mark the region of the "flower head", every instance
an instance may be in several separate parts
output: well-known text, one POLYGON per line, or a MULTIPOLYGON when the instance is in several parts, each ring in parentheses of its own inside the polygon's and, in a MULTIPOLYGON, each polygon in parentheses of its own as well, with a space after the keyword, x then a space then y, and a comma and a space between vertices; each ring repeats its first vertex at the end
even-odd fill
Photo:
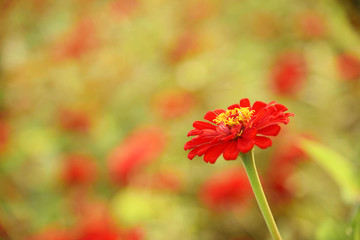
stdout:
POLYGON ((283 105, 273 102, 267 104, 257 100, 251 107, 249 99, 245 98, 238 104, 234 104, 228 107, 227 110, 217 109, 206 113, 204 119, 211 122, 195 121, 193 125, 194 129, 189 132, 187 136, 197 136, 185 144, 184 149, 191 150, 188 155, 188 159, 193 159, 196 155, 200 156, 204 156, 204 162, 214 163, 221 154, 227 160, 235 160, 240 153, 247 153, 256 145, 261 148, 264 149, 272 145, 271 139, 264 136, 274 136, 278 135, 280 128, 279 123, 287 124, 289 121, 288 117, 294 115, 291 113, 285 113, 288 109, 283 105))
POLYGON ((287 96, 292 96, 297 94, 301 89, 306 79, 307 70, 307 66, 306 62, 304 58, 300 53, 294 52, 284 52, 277 57, 271 70, 271 74, 270 78, 271 82, 274 92, 280 95, 287 96))
POLYGON ((345 53, 340 55, 339 55, 337 59, 337 63, 339 74, 339 75, 342 80, 349 81, 357 80, 360 76, 360 59, 356 55, 349 53, 345 53))
POLYGON ((87 186, 92 184, 96 178, 97 172, 96 164, 92 158, 84 155, 78 154, 73 154, 66 157, 63 166, 62 173, 61 177, 63 182, 66 186, 72 187, 79 186, 87 186))
POLYGON ((164 149, 166 144, 166 136, 161 128, 151 126, 138 129, 133 132, 117 147, 113 151, 110 155, 108 161, 110 174, 114 182, 120 185, 126 185, 133 176, 138 174, 144 168, 154 161, 160 156, 164 149))

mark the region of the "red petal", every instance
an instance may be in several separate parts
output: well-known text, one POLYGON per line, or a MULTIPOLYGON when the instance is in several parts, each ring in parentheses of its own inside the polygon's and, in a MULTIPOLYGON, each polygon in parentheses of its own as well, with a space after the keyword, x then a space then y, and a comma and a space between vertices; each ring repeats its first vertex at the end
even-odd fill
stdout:
POLYGON ((224 159, 229 160, 234 160, 238 157, 239 153, 239 151, 237 147, 237 141, 231 141, 227 146, 224 151, 223 154, 224 159))
POLYGON ((203 144, 205 143, 209 143, 210 141, 214 139, 214 137, 212 136, 205 136, 199 135, 201 136, 196 137, 189 141, 184 145, 184 150, 188 150, 203 144))
POLYGON ((249 99, 245 98, 244 98, 240 100, 240 106, 243 107, 249 107, 250 108, 251 107, 249 99))
POLYGON ((206 162, 215 163, 217 159, 223 152, 225 148, 228 144, 229 143, 222 143, 220 144, 212 147, 207 151, 205 152, 204 157, 204 161, 206 162))
POLYGON ((193 129, 189 131, 187 135, 188 137, 191 136, 199 135, 201 132, 201 131, 197 129, 193 129))
POLYGON ((222 109, 215 109, 217 110, 207 112, 204 117, 204 119, 209 120, 207 121, 213 122, 214 119, 220 114, 226 111, 222 109))
POLYGON ((259 122, 263 120, 263 118, 265 118, 266 117, 268 112, 267 113, 267 109, 263 108, 261 109, 256 112, 255 111, 255 116, 251 119, 252 125, 253 126, 257 126, 259 122))
POLYGON ((245 153, 246 153, 252 149, 254 145, 254 143, 253 139, 249 139, 239 138, 237 141, 237 147, 240 152, 245 153))
POLYGON ((271 139, 267 138, 268 137, 256 136, 255 141, 255 145, 256 145, 261 148, 264 149, 271 146, 272 144, 272 143, 271 139))
POLYGON ((258 131, 254 128, 248 128, 250 129, 246 129, 242 134, 241 137, 246 139, 253 138, 256 136, 257 132, 258 131))
POLYGON ((228 110, 230 110, 236 108, 240 108, 240 105, 238 104, 234 104, 230 106, 229 105, 228 110))
POLYGON ((266 127, 259 130, 256 132, 259 134, 271 136, 277 136, 281 128, 279 127, 281 126, 276 125, 272 125, 267 127, 266 127))
POLYGON ((188 157, 191 161, 196 155, 201 156, 205 153, 204 152, 211 146, 209 144, 206 144, 199 146, 190 151, 188 155, 188 157))
POLYGON ((217 109, 213 111, 216 115, 218 115, 227 111, 224 110, 222 109, 217 109))
POLYGON ((280 111, 284 112, 288 110, 288 108, 281 104, 275 104, 276 109, 279 111, 280 111))
POLYGON ((263 102, 259 101, 257 101, 253 104, 252 109, 253 111, 254 109, 256 113, 257 112, 262 108, 264 108, 267 104, 263 102))
POLYGON ((211 124, 207 122, 200 121, 196 121, 193 123, 193 127, 200 130, 205 129, 211 129, 216 130, 216 126, 211 124))
POLYGON ((196 148, 192 150, 188 153, 188 157, 191 161, 197 154, 197 150, 198 151, 196 148))
POLYGON ((213 121, 217 116, 214 112, 210 111, 206 113, 204 117, 204 119, 209 120, 207 121, 213 122, 213 121))

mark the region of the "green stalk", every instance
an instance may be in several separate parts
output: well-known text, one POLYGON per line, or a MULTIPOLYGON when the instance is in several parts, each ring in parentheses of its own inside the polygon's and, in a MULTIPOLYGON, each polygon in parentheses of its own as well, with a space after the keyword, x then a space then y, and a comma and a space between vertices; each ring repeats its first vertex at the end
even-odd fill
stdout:
POLYGON ((272 237, 275 240, 282 240, 269 206, 266 197, 262 188, 260 180, 257 171, 255 163, 254 154, 254 150, 252 149, 251 151, 245 154, 240 154, 248 177, 254 193, 262 214, 268 227, 272 237))

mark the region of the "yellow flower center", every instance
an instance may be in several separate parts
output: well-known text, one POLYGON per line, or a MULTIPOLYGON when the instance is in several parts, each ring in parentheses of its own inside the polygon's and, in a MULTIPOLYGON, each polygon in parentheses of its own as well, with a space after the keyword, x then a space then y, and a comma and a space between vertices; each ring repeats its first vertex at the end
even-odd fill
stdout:
POLYGON ((256 110, 249 110, 249 107, 243 107, 239 108, 235 108, 227 111, 218 115, 213 121, 217 124, 221 123, 222 122, 226 125, 230 127, 232 127, 240 124, 245 125, 248 123, 255 111, 256 110))

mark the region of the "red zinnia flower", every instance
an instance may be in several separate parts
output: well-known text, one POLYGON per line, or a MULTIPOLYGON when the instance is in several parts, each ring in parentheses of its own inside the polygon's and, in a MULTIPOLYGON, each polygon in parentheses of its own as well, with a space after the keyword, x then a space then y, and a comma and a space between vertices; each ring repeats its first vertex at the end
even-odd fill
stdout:
POLYGON ((327 32, 326 23, 324 18, 321 14, 314 11, 306 11, 299 15, 298 22, 298 27, 303 37, 309 39, 320 38, 325 36, 327 32))
POLYGON ((274 91, 278 94, 287 96, 291 96, 297 94, 301 89, 306 79, 307 66, 304 58, 301 54, 294 52, 285 52, 277 57, 271 70, 270 78, 274 91))
POLYGON ((97 171, 95 162, 92 158, 78 154, 74 154, 66 157, 63 167, 62 172, 62 180, 66 186, 83 186, 90 185, 95 179, 97 171))
POLYGON ((188 31, 179 36, 174 45, 170 50, 169 55, 168 57, 171 64, 175 64, 182 61, 183 60, 194 55, 200 51, 201 49, 200 36, 192 31, 188 31))
POLYGON ((221 212, 222 210, 226 210, 233 209, 239 206, 243 206, 252 197, 251 190, 251 186, 247 177, 244 170, 240 168, 230 168, 232 169, 227 169, 216 174, 207 179, 201 188, 199 195, 201 202, 205 205, 210 209, 217 212, 221 212))
POLYGON ((89 116, 84 112, 80 111, 67 109, 64 109, 60 111, 59 118, 60 125, 63 129, 68 131, 81 133, 81 132, 85 133, 89 131, 91 124, 89 116))
POLYGON ((4 151, 9 140, 9 125, 5 121, 0 118, 0 153, 4 151))
POLYGON ((166 141, 166 137, 162 129, 155 127, 145 127, 147 128, 142 128, 135 131, 128 137, 124 141, 121 145, 116 148, 111 154, 109 158, 109 166, 110 174, 114 181, 120 185, 127 184, 131 177, 132 177, 142 169, 147 166, 158 158, 163 151, 165 147, 166 141))
POLYGON ((280 128, 279 123, 287 124, 289 121, 288 117, 294 115, 291 113, 285 113, 288 109, 284 106, 273 101, 267 104, 257 100, 251 107, 249 99, 245 98, 240 100, 240 104, 234 104, 229 106, 227 110, 219 109, 207 112, 203 118, 211 122, 195 121, 193 125, 194 129, 189 132, 188 136, 197 136, 185 144, 184 149, 187 150, 193 149, 188 154, 188 159, 193 159, 196 155, 200 156, 204 155, 204 161, 214 163, 221 154, 227 160, 235 160, 240 153, 247 153, 256 145, 261 148, 264 149, 272 145, 272 140, 264 136, 274 136, 278 135, 280 128))
POLYGON ((348 53, 346 54, 342 54, 338 56, 337 61, 338 69, 341 79, 350 81, 358 79, 360 76, 360 60, 357 56, 353 54, 348 53))
MULTIPOLYGON (((302 162, 307 161, 307 156, 305 152, 300 148, 299 141, 299 137, 292 137, 292 139, 287 139, 285 140, 287 143, 282 144, 280 149, 276 150, 270 160, 270 164, 266 176, 266 183, 269 193, 271 203, 272 202, 283 206, 283 204, 290 201, 296 191, 296 186, 293 186, 289 181, 293 175, 295 171, 297 166, 302 162)), ((310 137, 304 136, 302 136, 308 138, 310 137)))
POLYGON ((97 37, 95 24, 93 22, 91 18, 84 18, 77 22, 70 30, 64 38, 59 40, 59 41, 54 47, 54 56, 57 60, 76 59, 80 58, 93 49, 99 45, 99 40, 97 37))

